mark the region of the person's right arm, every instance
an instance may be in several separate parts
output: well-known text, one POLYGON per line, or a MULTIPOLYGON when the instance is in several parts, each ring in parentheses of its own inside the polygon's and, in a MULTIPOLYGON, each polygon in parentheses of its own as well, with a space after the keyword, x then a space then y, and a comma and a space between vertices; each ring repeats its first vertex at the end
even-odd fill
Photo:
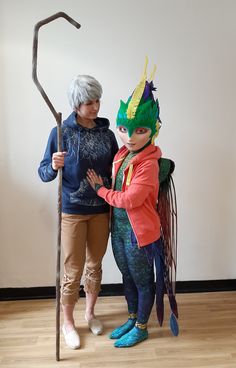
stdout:
POLYGON ((42 181, 47 182, 51 181, 56 178, 58 169, 64 166, 64 157, 66 153, 64 152, 57 152, 57 128, 53 128, 50 134, 45 152, 43 159, 40 164, 38 171, 40 177, 42 181))

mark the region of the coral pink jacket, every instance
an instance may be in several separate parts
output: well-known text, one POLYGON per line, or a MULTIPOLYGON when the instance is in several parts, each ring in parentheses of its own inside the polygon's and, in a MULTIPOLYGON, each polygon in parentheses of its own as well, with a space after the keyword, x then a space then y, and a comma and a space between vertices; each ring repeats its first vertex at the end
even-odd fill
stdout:
MULTIPOLYGON (((124 172, 122 191, 117 191, 103 187, 100 188, 97 192, 98 195, 106 200, 111 206, 126 209, 131 225, 137 239, 139 247, 147 245, 159 239, 160 235, 160 219, 156 208, 159 186, 158 178, 159 170, 158 160, 161 156, 161 149, 151 144, 131 159, 124 172)), ((124 145, 117 153, 113 162, 113 173, 112 177, 114 186, 117 173, 121 165, 123 160, 129 152, 124 145)))

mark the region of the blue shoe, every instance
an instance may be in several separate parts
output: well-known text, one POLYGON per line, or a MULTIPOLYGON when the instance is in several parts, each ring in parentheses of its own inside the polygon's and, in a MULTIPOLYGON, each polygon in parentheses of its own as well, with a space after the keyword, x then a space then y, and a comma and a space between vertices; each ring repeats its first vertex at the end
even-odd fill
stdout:
POLYGON ((110 339, 118 339, 124 335, 132 329, 133 329, 134 326, 136 322, 136 317, 135 319, 131 319, 130 317, 126 323, 113 330, 109 336, 110 339))
POLYGON ((148 333, 147 329, 141 329, 135 326, 134 326, 132 330, 131 330, 126 334, 124 335, 114 343, 114 346, 119 348, 126 347, 130 347, 135 345, 147 339, 148 337, 148 333))

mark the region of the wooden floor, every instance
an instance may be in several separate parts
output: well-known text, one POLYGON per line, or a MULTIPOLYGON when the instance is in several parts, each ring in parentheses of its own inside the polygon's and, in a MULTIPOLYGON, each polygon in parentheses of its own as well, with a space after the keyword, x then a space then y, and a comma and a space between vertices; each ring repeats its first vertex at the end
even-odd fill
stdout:
POLYGON ((53 367, 102 368, 132 367, 137 368, 206 368, 210 367, 219 368, 236 368, 236 292, 222 292, 216 293, 178 294, 180 335, 173 338, 168 327, 168 320, 169 310, 166 300, 166 318, 163 328, 157 326, 154 310, 151 316, 149 326, 149 339, 132 348, 118 349, 113 347, 113 341, 106 336, 112 329, 125 321, 126 317, 126 306, 123 297, 107 297, 99 298, 97 306, 97 314, 104 323, 105 330, 102 336, 94 336, 89 332, 84 317, 84 298, 80 299, 76 312, 76 323, 79 327, 82 345, 80 350, 71 350, 66 347, 61 335, 61 362, 55 362, 55 302, 51 300, 44 300, 0 302, 0 368, 49 368, 53 367))

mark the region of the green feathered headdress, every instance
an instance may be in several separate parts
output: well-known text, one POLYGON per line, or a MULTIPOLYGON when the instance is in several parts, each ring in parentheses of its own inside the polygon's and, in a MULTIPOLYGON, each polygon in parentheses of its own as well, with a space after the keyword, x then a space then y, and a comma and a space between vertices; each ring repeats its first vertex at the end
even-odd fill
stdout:
POLYGON ((118 111, 116 122, 116 127, 122 126, 126 127, 128 132, 129 137, 131 137, 135 129, 139 127, 145 127, 151 129, 150 139, 151 137, 154 144, 154 140, 157 136, 161 125, 161 121, 159 117, 159 112, 160 112, 158 99, 154 99, 153 93, 156 89, 153 84, 153 80, 156 69, 156 65, 150 77, 149 81, 147 81, 147 74, 146 72, 148 60, 146 57, 145 69, 141 79, 138 85, 126 103, 121 100, 120 103, 120 107, 118 111))

